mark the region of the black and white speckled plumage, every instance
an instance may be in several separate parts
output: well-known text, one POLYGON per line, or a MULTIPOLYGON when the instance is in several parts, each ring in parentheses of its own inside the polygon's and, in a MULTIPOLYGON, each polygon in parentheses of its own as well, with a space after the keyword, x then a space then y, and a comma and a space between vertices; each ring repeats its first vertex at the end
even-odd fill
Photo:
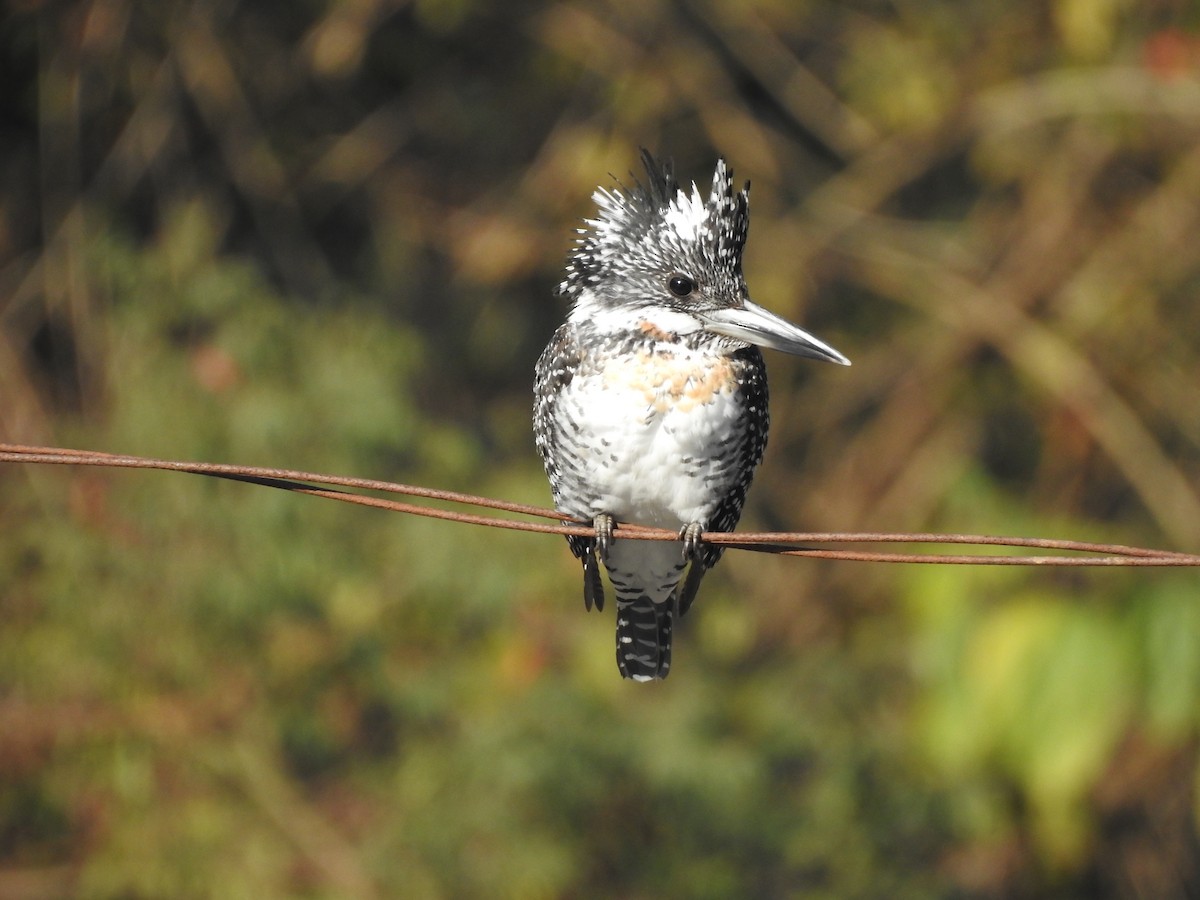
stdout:
POLYGON ((690 606, 702 577, 722 556, 719 546, 620 540, 619 530, 604 554, 604 519, 670 528, 692 537, 703 531, 729 531, 736 527, 753 474, 764 453, 769 423, 765 365, 757 344, 845 364, 838 352, 749 301, 740 261, 748 230, 748 184, 738 192, 723 160, 718 161, 709 198, 680 190, 669 163, 661 166, 643 150, 647 183, 594 192, 598 216, 585 222, 559 291, 574 303, 567 320, 555 334, 537 363, 534 420, 537 447, 543 459, 557 508, 566 515, 597 523, 597 538, 567 538, 583 565, 585 606, 603 609, 604 595, 597 556, 600 550, 617 598, 617 660, 621 675, 643 681, 667 677, 673 621, 690 606))

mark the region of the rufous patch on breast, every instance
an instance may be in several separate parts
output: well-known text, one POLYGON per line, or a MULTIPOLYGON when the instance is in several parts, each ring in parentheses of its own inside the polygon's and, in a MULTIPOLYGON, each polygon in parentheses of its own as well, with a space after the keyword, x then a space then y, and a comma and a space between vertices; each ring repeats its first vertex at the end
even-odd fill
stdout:
POLYGON ((720 394, 737 387, 733 369, 728 358, 699 358, 688 355, 678 355, 671 350, 650 352, 644 350, 623 361, 608 364, 604 371, 604 381, 607 388, 642 391, 647 406, 662 414, 673 409, 684 413, 711 402, 720 394))

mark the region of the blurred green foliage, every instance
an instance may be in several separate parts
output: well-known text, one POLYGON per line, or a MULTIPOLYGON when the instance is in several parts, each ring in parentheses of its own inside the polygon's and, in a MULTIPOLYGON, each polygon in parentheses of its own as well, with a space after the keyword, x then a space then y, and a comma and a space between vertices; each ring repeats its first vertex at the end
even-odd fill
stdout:
MULTIPOLYGON (((4 440, 353 474, 547 502, 529 426, 531 365, 564 311, 550 295, 593 187, 632 168, 639 144, 676 157, 680 174, 704 182, 718 151, 756 185, 747 275, 755 299, 809 325, 855 360, 844 373, 771 358, 774 432, 744 523, 750 529, 940 530, 1073 537, 1196 550, 1200 526, 1200 304, 1200 15, 1175 0, 933 3, 612 0, 596 3, 351 0, 293 3, 21 0, 0 21, 5 86, 0 102, 0 435, 4 440)), ((1196 744, 1200 717, 1200 597, 1194 572, 841 566, 729 554, 681 629, 673 678, 650 688, 621 682, 613 666, 611 619, 580 610, 578 567, 560 541, 396 516, 238 484, 163 473, 6 466, 0 477, 0 897, 1192 897, 1200 891, 1196 744)))

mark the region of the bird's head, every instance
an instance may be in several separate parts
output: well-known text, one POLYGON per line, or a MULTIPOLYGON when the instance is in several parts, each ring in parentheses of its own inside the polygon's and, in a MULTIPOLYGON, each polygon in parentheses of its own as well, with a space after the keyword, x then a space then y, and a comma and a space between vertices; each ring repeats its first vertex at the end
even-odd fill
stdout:
POLYGON ((811 358, 849 365, 845 356, 803 330, 750 301, 742 269, 742 255, 748 231, 748 181, 740 191, 734 191, 732 170, 719 158, 707 201, 693 183, 690 194, 679 189, 670 160, 660 165, 647 151, 641 153, 648 183, 635 179, 634 187, 600 188, 592 195, 599 208, 597 217, 585 221, 559 291, 575 303, 573 317, 593 319, 610 315, 632 321, 639 317, 662 330, 680 334, 701 332, 811 358))

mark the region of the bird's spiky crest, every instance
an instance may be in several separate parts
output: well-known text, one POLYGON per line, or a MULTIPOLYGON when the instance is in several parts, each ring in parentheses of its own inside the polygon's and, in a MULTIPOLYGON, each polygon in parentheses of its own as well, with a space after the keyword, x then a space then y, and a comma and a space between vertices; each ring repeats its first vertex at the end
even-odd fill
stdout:
POLYGON ((635 177, 632 188, 618 182, 616 188, 598 188, 592 196, 598 207, 598 216, 586 220, 568 263, 566 277, 558 291, 574 299, 586 287, 636 271, 671 271, 681 260, 690 261, 697 270, 693 276, 713 268, 733 277, 741 276, 741 258, 748 232, 748 180, 739 192, 733 189, 733 173, 722 158, 717 161, 709 196, 706 201, 693 181, 690 193, 680 190, 670 159, 660 164, 649 152, 642 150, 642 160, 646 173, 646 183, 635 177))

